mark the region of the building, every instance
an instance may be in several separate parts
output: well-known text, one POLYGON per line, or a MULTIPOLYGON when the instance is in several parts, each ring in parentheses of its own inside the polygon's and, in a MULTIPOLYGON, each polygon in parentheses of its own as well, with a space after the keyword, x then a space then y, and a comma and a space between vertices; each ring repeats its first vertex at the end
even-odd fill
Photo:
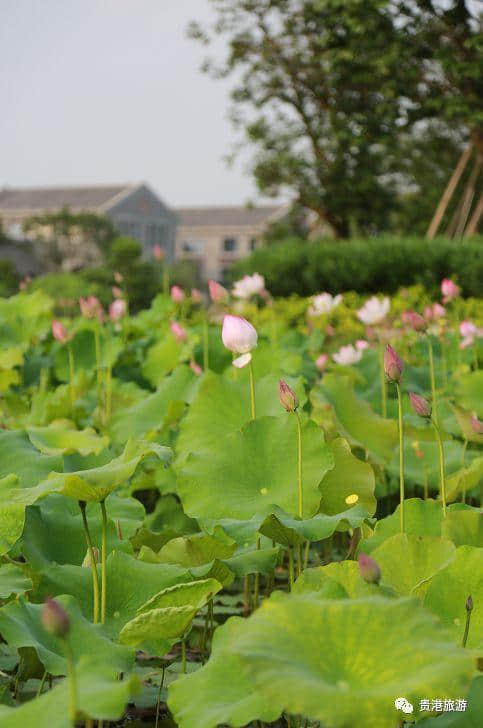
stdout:
POLYGON ((57 212, 67 207, 71 213, 88 212, 103 215, 109 218, 120 234, 138 239, 146 255, 150 255, 154 246, 159 245, 164 249, 167 260, 173 261, 176 226, 176 216, 146 184, 137 185, 47 188, 7 188, 0 191, 0 217, 4 233, 11 239, 24 240, 23 224, 28 218, 50 212, 57 212))
POLYGON ((286 215, 287 207, 280 206, 242 206, 179 208, 175 210, 178 223, 176 235, 175 256, 177 260, 186 259, 196 262, 201 267, 201 274, 204 279, 224 280, 227 271, 234 262, 250 254, 257 246, 268 225, 286 215))

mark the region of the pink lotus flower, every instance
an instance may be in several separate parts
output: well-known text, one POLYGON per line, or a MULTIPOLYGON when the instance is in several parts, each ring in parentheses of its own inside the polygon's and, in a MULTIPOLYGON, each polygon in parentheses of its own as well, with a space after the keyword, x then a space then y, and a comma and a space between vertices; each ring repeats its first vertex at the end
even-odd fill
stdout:
POLYGON ((315 317, 324 314, 328 314, 339 305, 342 300, 342 296, 340 293, 334 297, 328 292, 324 292, 317 295, 312 298, 312 303, 308 311, 309 315, 315 317))
POLYGON ((185 329, 176 321, 172 321, 170 324, 170 328, 176 340, 180 343, 187 339, 187 333, 185 329))
POLYGON ((401 381, 402 373, 404 365, 402 360, 391 346, 387 343, 384 355, 384 371, 389 382, 398 383, 401 381))
POLYGON ((215 281, 210 279, 208 282, 209 292, 211 300, 215 303, 222 303, 228 300, 229 294, 226 288, 221 285, 215 281))
POLYGON ((194 373, 195 375, 199 376, 201 375, 203 371, 200 365, 198 364, 192 359, 190 362, 190 367, 194 373))
POLYGON ((363 351, 369 348, 369 342, 365 340, 361 339, 360 339, 355 342, 356 349, 359 351, 363 351))
POLYGON ((431 418, 431 406, 429 402, 423 397, 415 393, 411 392, 409 395, 411 405, 414 412, 419 416, 425 418, 431 418))
POLYGON ((337 364, 342 365, 349 366, 358 362, 359 362, 362 356, 362 351, 358 350, 351 344, 340 347, 339 351, 332 355, 332 357, 337 364))
POLYGON ((470 418, 470 422, 471 426, 472 429, 475 434, 483 434, 483 423, 479 420, 477 416, 473 414, 470 418))
POLYGON ((445 307, 438 303, 435 303, 430 306, 426 306, 424 310, 424 315, 427 320, 436 320, 445 317, 446 313, 445 307))
POLYGON ((279 399, 281 404, 287 412, 294 412, 297 408, 299 404, 298 398, 294 390, 282 379, 279 379, 279 399))
POLYGON ((242 279, 235 282, 232 292, 235 298, 248 299, 255 295, 259 295, 261 296, 265 294, 265 282, 264 277, 257 273, 252 274, 254 275, 245 275, 242 279))
POLYGON ((408 325, 416 331, 421 332, 425 331, 427 327, 427 323, 425 318, 416 312, 412 311, 405 311, 402 315, 403 322, 408 325))
POLYGON ((119 320, 126 315, 127 308, 126 303, 124 299, 119 298, 114 300, 110 305, 109 310, 109 316, 111 321, 115 322, 119 320))
POLYGON ((388 313, 390 308, 390 300, 387 296, 381 301, 375 296, 373 296, 365 302, 365 303, 357 312, 357 316, 361 322, 368 326, 372 326, 380 324, 384 320, 388 313))
POLYGON ((463 338, 459 345, 459 348, 462 349, 466 348, 474 343, 475 337, 479 337, 483 336, 483 329, 479 329, 476 325, 469 321, 463 321, 460 325, 459 329, 460 333, 463 338))
POLYGON ((52 333, 54 338, 61 343, 65 343, 70 340, 70 337, 67 330, 63 324, 57 320, 52 321, 52 333))
POLYGON ((198 288, 192 288, 191 291, 191 298, 194 304, 195 303, 201 303, 202 299, 202 295, 198 288))
POLYGON ((325 368, 328 362, 329 358, 328 354, 323 353, 319 355, 315 361, 315 364, 319 371, 323 371, 325 368))
POLYGON ((86 298, 80 298, 79 303, 82 315, 87 318, 98 318, 101 323, 104 319, 104 312, 101 304, 98 298, 93 295, 91 295, 86 298))
POLYGON ((123 297, 123 290, 116 286, 113 286, 112 289, 112 293, 115 298, 119 298, 123 297))
POLYGON ((114 279, 117 284, 121 284, 124 279, 124 277, 120 272, 116 271, 115 271, 113 275, 114 275, 114 279))
POLYGON ((171 297, 173 301, 179 303, 183 302, 185 298, 185 294, 183 290, 179 286, 175 285, 174 284, 171 288, 171 297))
POLYGON ((163 260, 164 256, 164 251, 162 247, 158 244, 153 245, 153 255, 156 260, 159 261, 163 260))
POLYGON ((459 296, 460 292, 460 287, 455 284, 450 278, 444 278, 441 283, 441 290, 443 298, 443 303, 447 303, 459 296))
POLYGON ((241 317, 230 315, 225 315, 223 320, 222 335, 222 340, 225 347, 234 353, 243 355, 234 360, 233 363, 236 367, 240 368, 248 364, 251 360, 251 351, 257 346, 258 336, 254 327, 245 319, 241 317))
POLYGON ((359 568, 361 576, 366 582, 371 583, 379 583, 381 576, 380 568, 377 563, 373 558, 369 556, 364 553, 360 553, 358 560, 359 568))

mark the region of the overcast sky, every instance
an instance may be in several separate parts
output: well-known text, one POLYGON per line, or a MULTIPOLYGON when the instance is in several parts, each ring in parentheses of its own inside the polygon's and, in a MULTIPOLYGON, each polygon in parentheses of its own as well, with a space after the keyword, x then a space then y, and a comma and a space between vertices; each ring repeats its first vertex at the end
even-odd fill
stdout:
POLYGON ((198 71, 207 50, 185 36, 189 20, 208 21, 212 15, 209 0, 0 0, 0 186, 81 185, 146 181, 170 205, 241 204, 259 198, 243 162, 229 169, 222 158, 231 151, 236 136, 227 118, 229 84, 211 79, 198 71))

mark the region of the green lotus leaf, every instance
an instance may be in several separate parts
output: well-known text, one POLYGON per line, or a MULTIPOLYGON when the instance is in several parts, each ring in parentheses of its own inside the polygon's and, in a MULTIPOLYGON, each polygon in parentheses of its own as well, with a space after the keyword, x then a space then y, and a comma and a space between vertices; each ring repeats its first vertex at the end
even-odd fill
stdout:
POLYGON ((453 501, 463 492, 467 493, 481 483, 483 476, 483 457, 476 457, 470 464, 451 474, 447 479, 447 501, 453 501))
POLYGON ((5 497, 18 481, 17 475, 12 474, 0 479, 0 555, 7 553, 20 537, 24 527, 25 513, 25 509, 23 505, 10 503, 5 497))
POLYGON ((60 470, 63 466, 62 456, 48 456, 40 454, 30 441, 27 434, 22 430, 0 431, 0 477, 11 474, 17 475, 20 487, 25 488, 30 488, 46 477, 53 470, 60 470))
MULTIPOLYGON (((0 609, 0 631, 5 640, 14 647, 33 647, 46 670, 53 675, 66 675, 65 653, 61 640, 46 632, 42 625, 41 616, 43 605, 30 603, 20 597, 17 601, 11 602, 0 609)), ((132 668, 134 661, 133 651, 112 642, 107 636, 102 626, 94 625, 83 616, 78 605, 73 597, 65 595, 58 597, 58 601, 64 606, 69 615, 70 622, 69 643, 76 663, 86 653, 94 655, 97 662, 118 671, 128 671, 132 668)))
POLYGON ((180 537, 172 540, 162 547, 158 554, 159 562, 177 564, 187 567, 198 566, 206 563, 216 558, 221 559, 228 558, 233 555, 236 549, 236 544, 233 540, 226 536, 220 527, 216 527, 214 535, 200 533, 187 537, 180 537))
POLYGON ((446 642, 447 633, 437 619, 411 599, 384 599, 378 596, 355 599, 327 600, 311 594, 291 595, 275 592, 247 621, 234 616, 216 631, 211 658, 203 668, 176 681, 169 688, 168 706, 180 728, 213 728, 221 723, 236 727, 243 726, 255 719, 273 723, 285 709, 293 714, 301 714, 331 727, 385 728, 396 723, 395 696, 403 695, 417 707, 421 696, 444 698, 467 692, 474 669, 474 658, 471 653, 446 642))
POLYGON ((466 618, 466 600, 469 595, 473 597, 474 606, 471 616, 471 622, 467 646, 478 648, 483 647, 483 579, 482 575, 483 549, 469 546, 461 546, 456 551, 453 560, 444 568, 435 574, 428 586, 424 600, 424 606, 436 614, 451 631, 454 641, 459 644, 462 640, 466 618))
POLYGON ((328 515, 320 513, 309 519, 302 520, 289 517, 280 513, 267 516, 259 528, 261 534, 284 546, 293 546, 301 544, 307 540, 312 542, 322 540, 329 537, 337 530, 345 530, 352 528, 360 527, 369 515, 361 505, 356 505, 338 514, 328 515))
POLYGON ((174 370, 180 361, 189 359, 190 353, 190 348, 184 343, 179 343, 170 331, 163 333, 163 337, 150 348, 146 355, 143 366, 143 373, 146 378, 152 385, 157 387, 168 373, 174 370))
POLYGON ((0 351, 0 370, 10 370, 18 366, 22 366, 23 362, 23 352, 22 348, 18 347, 11 347, 0 351))
POLYGON ((42 291, 38 290, 30 294, 21 293, 10 297, 0 299, 0 316, 2 323, 0 330, 0 343, 6 346, 28 344, 33 337, 37 338, 47 331, 51 325, 51 311, 54 303, 52 299, 42 291))
POLYGON ((161 656, 167 652, 173 643, 184 635, 196 614, 197 609, 189 605, 176 607, 156 608, 140 614, 126 624, 122 629, 119 635, 120 643, 135 647, 142 647, 153 654, 161 656))
MULTIPOLYGON (((78 687, 78 710, 86 716, 93 718, 115 721, 121 717, 132 695, 140 690, 140 680, 135 674, 123 675, 123 680, 118 680, 118 674, 107 666, 99 665, 94 658, 83 656, 76 666, 78 687)), ((0 705, 0 722, 3 728, 24 728, 29 725, 38 728, 71 728, 71 721, 69 715, 69 686, 64 679, 61 683, 38 698, 24 703, 19 708, 8 708, 0 705)))
POLYGON ((76 430, 72 423, 67 420, 58 420, 46 427, 30 427, 26 429, 30 440, 34 446, 42 453, 46 455, 59 455, 71 452, 79 452, 81 455, 98 454, 108 445, 108 437, 98 435, 94 429, 89 427, 82 430, 76 430))
POLYGON ((374 471, 370 465, 354 456, 347 441, 341 438, 330 441, 329 445, 334 457, 334 468, 328 471, 324 477, 320 489, 322 496, 320 506, 320 512, 330 515, 338 514, 347 509, 347 505, 357 504, 367 511, 368 515, 373 515, 376 509, 377 502, 374 495, 375 483, 374 471))
MULTIPOLYGON (((426 482, 430 490, 439 491, 440 480, 438 446, 435 440, 429 441, 421 441, 416 438, 405 437, 404 458, 405 478, 408 485, 415 484, 423 486, 426 482), (423 456, 418 458, 418 453, 423 456)), ((444 442, 444 455, 447 480, 451 474, 455 474, 460 470, 463 456, 463 444, 457 440, 444 442)), ((388 472, 396 481, 399 476, 399 452, 396 446, 391 461, 388 466, 388 472)), ((426 431, 430 434, 435 431, 429 427, 426 431)))
POLYGON ((410 535, 399 533, 387 539, 371 553, 381 569, 381 583, 392 588, 401 595, 409 595, 415 593, 416 588, 421 587, 423 583, 429 581, 434 574, 448 564, 455 555, 456 548, 452 542, 431 536, 410 535))
MULTIPOLYGON (((182 468, 178 481, 178 491, 185 510, 189 515, 202 518, 250 518, 255 514, 267 514, 277 505, 288 513, 297 513, 297 427, 296 418, 287 414, 277 418, 263 417, 247 424, 241 430, 225 437, 223 449, 215 455, 207 453, 191 454, 182 468)), ((320 499, 319 483, 333 464, 333 456, 316 424, 309 420, 302 423, 302 453, 303 508, 305 517, 314 516, 319 507, 320 499)))
POLYGON ((214 579, 205 579, 192 582, 178 584, 162 590, 138 608, 137 613, 140 614, 155 609, 159 609, 170 607, 191 606, 197 610, 204 606, 209 599, 219 592, 222 586, 219 582, 214 579))
POLYGON ((475 432, 471 422, 472 415, 471 411, 466 410, 451 402, 451 407, 453 411, 464 439, 469 442, 473 442, 483 444, 483 434, 475 432))
POLYGON ((7 563, 0 566, 0 599, 8 599, 12 594, 19 595, 23 594, 32 588, 32 581, 25 573, 24 565, 20 564, 18 565, 7 563))
POLYGON ((421 723, 421 728, 480 728, 483 711, 483 675, 478 675, 473 681, 469 692, 466 697, 467 701, 467 707, 465 711, 453 712, 449 711, 435 717, 424 719, 421 723))
POLYGON ((442 537, 450 540, 457 546, 468 545, 476 547, 483 547, 483 509, 479 508, 475 508, 461 504, 455 504, 447 510, 447 517, 441 521, 441 531, 442 537))
POLYGON ((267 575, 271 573, 277 564, 280 551, 278 547, 274 548, 259 548, 261 549, 252 548, 242 552, 237 553, 230 558, 223 560, 224 563, 236 577, 242 578, 249 574, 260 573, 267 575))
POLYGON ((465 409, 476 413, 479 418, 483 417, 483 370, 480 369, 460 376, 455 380, 457 402, 465 409))
POLYGON ((305 569, 295 582, 293 588, 293 593, 300 594, 311 592, 316 592, 320 597, 337 599, 342 598, 355 598, 381 594, 381 587, 375 584, 368 583, 361 577, 358 563, 351 560, 340 562, 333 562, 324 566, 305 569))
POLYGON ((20 378, 19 373, 15 370, 8 370, 4 371, 0 370, 0 393, 6 392, 11 386, 16 385, 20 383, 20 378))

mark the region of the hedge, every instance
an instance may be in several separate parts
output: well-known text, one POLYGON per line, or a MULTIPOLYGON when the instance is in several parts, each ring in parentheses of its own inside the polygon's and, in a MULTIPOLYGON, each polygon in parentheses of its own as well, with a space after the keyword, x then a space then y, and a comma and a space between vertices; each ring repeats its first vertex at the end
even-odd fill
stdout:
POLYGON ((453 241, 443 238, 428 241, 420 238, 393 238, 388 237, 345 241, 326 241, 310 242, 294 238, 257 250, 249 257, 238 262, 231 270, 231 279, 235 280, 246 273, 258 272, 265 276, 267 288, 274 296, 286 296, 294 293, 305 296, 325 290, 335 293, 351 290, 366 294, 379 292, 394 293, 401 286, 421 284, 435 296, 438 291, 442 277, 452 277, 461 285, 463 295, 481 297, 483 293, 483 237, 475 237, 468 241, 453 241))

